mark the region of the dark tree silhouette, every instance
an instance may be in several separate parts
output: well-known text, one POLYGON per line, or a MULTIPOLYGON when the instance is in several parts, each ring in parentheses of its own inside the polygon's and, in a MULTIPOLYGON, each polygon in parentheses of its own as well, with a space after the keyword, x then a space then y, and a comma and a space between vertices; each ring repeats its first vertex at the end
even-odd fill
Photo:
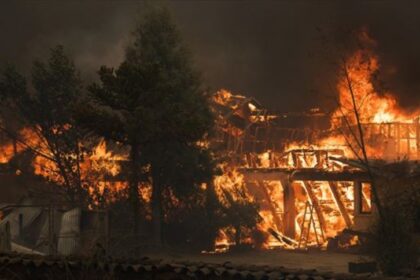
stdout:
MULTIPOLYGON (((129 145, 131 150, 129 158, 131 166, 129 180, 129 194, 135 217, 137 217, 139 204, 138 185, 142 173, 152 184, 152 214, 155 242, 160 246, 162 241, 163 201, 171 193, 177 196, 187 195, 199 187, 199 183, 210 180, 213 168, 211 157, 205 146, 199 145, 213 125, 213 117, 209 109, 207 98, 202 89, 199 75, 191 65, 190 55, 182 43, 179 34, 166 9, 150 9, 140 20, 134 34, 134 43, 128 47, 124 60, 116 70, 103 66, 99 72, 101 83, 90 86, 90 99, 82 109, 80 121, 104 137, 129 145)), ((137 218, 135 218, 134 233, 138 232, 137 218)))
POLYGON ((1 128, 26 147, 53 164, 47 164, 50 168, 48 177, 64 186, 65 194, 69 202, 82 205, 87 203, 86 192, 83 186, 80 165, 84 152, 81 142, 83 135, 81 130, 77 126, 73 117, 74 107, 81 93, 81 81, 73 63, 65 54, 62 45, 51 49, 50 56, 47 62, 35 61, 33 65, 31 84, 27 83, 26 79, 12 67, 7 67, 3 72, 0 82, 0 99, 3 106, 8 108, 8 114, 5 118, 10 118, 11 111, 15 122, 19 123, 20 128, 25 127, 31 131, 36 139, 21 139, 18 132, 10 130, 10 126, 5 125, 1 128))

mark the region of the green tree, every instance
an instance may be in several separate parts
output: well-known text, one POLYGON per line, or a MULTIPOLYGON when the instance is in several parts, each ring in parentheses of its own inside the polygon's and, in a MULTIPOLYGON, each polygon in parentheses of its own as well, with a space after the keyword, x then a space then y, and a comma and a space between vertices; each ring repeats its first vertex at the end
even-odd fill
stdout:
MULTIPOLYGON (((192 68, 190 55, 184 45, 167 9, 150 9, 140 20, 134 34, 133 44, 127 48, 125 59, 116 70, 103 66, 99 72, 101 83, 90 86, 91 99, 83 110, 80 121, 104 137, 129 145, 131 149, 129 160, 131 165, 129 183, 129 194, 135 216, 139 207, 138 184, 142 169, 144 174, 152 183, 152 215, 155 243, 160 246, 162 239, 162 228, 164 205, 163 201, 170 201, 171 195, 187 195, 198 188, 200 182, 211 180, 212 168, 211 157, 207 149, 199 143, 211 128, 213 123, 213 117, 209 109, 207 99, 202 89, 199 74, 192 68)), ((135 218, 134 233, 138 231, 137 219, 135 218)))
MULTIPOLYGON (((83 204, 87 201, 81 177, 80 163, 83 155, 83 150, 80 145, 82 133, 75 124, 73 116, 73 109, 81 93, 81 81, 73 63, 65 54, 62 46, 57 46, 51 49, 49 58, 47 62, 35 61, 32 68, 31 84, 27 84, 25 77, 17 72, 13 67, 8 67, 3 71, 0 82, 0 98, 1 104, 9 109, 6 118, 10 118, 11 111, 21 127, 27 128, 34 134, 33 139, 18 139, 22 144, 39 156, 52 163, 48 165, 49 178, 63 185, 68 202, 83 204)), ((18 133, 11 131, 6 131, 11 135, 18 135, 18 133)), ((8 126, 4 124, 3 129, 8 130, 8 126)))

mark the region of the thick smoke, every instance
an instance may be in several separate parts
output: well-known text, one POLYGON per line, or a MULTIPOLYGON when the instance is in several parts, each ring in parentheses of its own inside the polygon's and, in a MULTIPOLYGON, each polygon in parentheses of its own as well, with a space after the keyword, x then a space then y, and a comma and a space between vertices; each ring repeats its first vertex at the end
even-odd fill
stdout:
MULTIPOLYGON (((340 39, 340 30, 356 29, 365 26, 370 30, 371 36, 377 40, 382 69, 380 75, 386 87, 397 94, 403 106, 409 107, 420 106, 420 35, 420 4, 416 1, 340 1, 174 1, 166 3, 174 14, 185 40, 194 54, 197 66, 203 74, 205 84, 214 90, 223 87, 242 94, 254 96, 269 108, 283 111, 300 110, 328 103, 328 97, 333 93, 335 70, 323 53, 323 44, 319 38, 319 29, 329 31, 340 39)), ((0 4, 0 63, 9 62, 17 65, 27 73, 32 59, 45 57, 49 48, 57 44, 63 44, 74 59, 86 80, 92 80, 98 67, 103 64, 117 66, 124 54, 124 47, 134 26, 136 16, 145 3, 134 1, 83 1, 67 0, 31 1, 3 0, 0 4)))

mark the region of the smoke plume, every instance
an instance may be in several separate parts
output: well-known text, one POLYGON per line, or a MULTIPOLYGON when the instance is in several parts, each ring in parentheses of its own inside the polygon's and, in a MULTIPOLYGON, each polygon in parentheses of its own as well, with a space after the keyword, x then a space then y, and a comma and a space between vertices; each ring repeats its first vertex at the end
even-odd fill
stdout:
MULTIPOLYGON (((366 25, 377 42, 381 66, 380 75, 386 87, 397 95, 402 105, 408 108, 420 105, 420 51, 420 3, 416 1, 317 1, 302 1, 174 1, 166 3, 173 13, 185 40, 194 55, 197 67, 203 74, 205 84, 213 89, 226 88, 238 93, 252 96, 271 109, 286 111, 302 110, 328 103, 327 97, 332 91, 331 84, 334 80, 335 70, 322 53, 323 44, 318 38, 319 29, 328 30, 339 37, 345 35, 336 33, 343 29, 356 29, 366 25)), ((144 8, 144 3, 136 1, 83 1, 67 0, 14 1, 2 0, 0 6, 0 63, 13 63, 27 73, 33 59, 44 57, 53 45, 62 44, 73 57, 85 80, 90 81, 96 77, 95 73, 100 65, 118 66, 124 55, 124 48, 135 25, 136 15, 144 8)))

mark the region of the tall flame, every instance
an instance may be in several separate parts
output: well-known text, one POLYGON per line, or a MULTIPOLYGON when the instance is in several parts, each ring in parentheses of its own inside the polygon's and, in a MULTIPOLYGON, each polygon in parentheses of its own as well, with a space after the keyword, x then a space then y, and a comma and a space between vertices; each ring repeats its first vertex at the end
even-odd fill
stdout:
POLYGON ((364 47, 356 51, 346 59, 342 66, 342 76, 339 81, 337 87, 339 94, 339 100, 340 108, 335 112, 335 117, 340 117, 344 115, 350 118, 355 124, 352 94, 354 95, 355 103, 361 117, 362 122, 384 123, 393 122, 411 122, 414 117, 418 115, 419 112, 409 114, 399 107, 395 95, 391 92, 383 92, 380 94, 374 83, 375 76, 380 68, 379 58, 373 51, 377 43, 369 35, 365 29, 359 33, 358 39, 364 47))

